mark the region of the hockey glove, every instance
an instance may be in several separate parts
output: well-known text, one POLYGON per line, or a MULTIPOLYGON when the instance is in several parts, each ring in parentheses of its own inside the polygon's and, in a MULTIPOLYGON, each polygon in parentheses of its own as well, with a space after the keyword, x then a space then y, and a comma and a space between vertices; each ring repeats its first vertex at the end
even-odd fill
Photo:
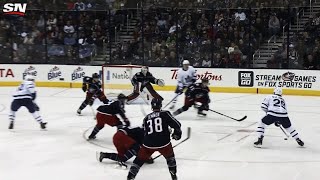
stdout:
POLYGON ((174 130, 173 135, 172 133, 172 138, 175 140, 180 140, 182 135, 182 131, 180 130, 174 130))
POLYGON ((164 80, 162 79, 157 79, 156 81, 157 85, 159 85, 161 87, 165 86, 164 80))
POLYGON ((178 87, 177 92, 177 94, 181 95, 183 92, 183 85, 182 87, 178 87))
POLYGON ((124 120, 124 125, 128 127, 128 125, 129 127, 131 123, 130 122, 130 121, 127 119, 124 120))
POLYGON ((87 85, 85 84, 83 84, 82 87, 83 92, 86 92, 87 90, 87 85))

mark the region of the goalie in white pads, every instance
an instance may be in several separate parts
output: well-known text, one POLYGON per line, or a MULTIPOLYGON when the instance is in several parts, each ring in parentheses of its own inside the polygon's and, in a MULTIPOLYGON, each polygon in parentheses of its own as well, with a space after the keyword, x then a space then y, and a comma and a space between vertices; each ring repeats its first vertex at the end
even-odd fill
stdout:
POLYGON ((264 136, 264 133, 266 126, 275 123, 275 125, 279 127, 281 125, 286 131, 290 133, 290 134, 297 142, 300 146, 304 146, 304 142, 300 139, 297 131, 291 126, 291 122, 288 116, 287 109, 287 107, 285 101, 282 97, 282 89, 278 88, 274 88, 274 95, 270 95, 266 97, 262 103, 261 107, 263 111, 267 113, 266 115, 259 123, 257 130, 259 136, 257 141, 253 143, 256 147, 260 147, 262 144, 264 136))
POLYGON ((42 121, 42 119, 38 112, 39 111, 39 107, 37 105, 34 101, 36 97, 35 85, 34 81, 36 77, 29 75, 27 75, 24 81, 19 85, 18 89, 14 92, 13 97, 13 101, 11 104, 11 110, 9 114, 9 121, 10 119, 9 129, 13 129, 14 127, 15 116, 16 112, 21 108, 19 107, 25 106, 35 119, 40 125, 41 129, 45 129, 47 123, 42 121))
POLYGON ((156 84, 162 87, 165 85, 164 80, 162 79, 157 79, 149 72, 149 68, 147 66, 143 66, 141 69, 141 72, 136 73, 131 80, 134 87, 133 93, 128 96, 127 97, 127 103, 129 104, 137 98, 144 89, 145 87, 153 97, 154 98, 159 99, 162 101, 163 99, 154 89, 151 84, 156 84))
POLYGON ((173 103, 170 109, 174 109, 176 103, 179 95, 181 95, 185 89, 189 88, 188 87, 196 82, 196 69, 195 71, 194 67, 190 66, 190 62, 188 60, 184 60, 183 62, 183 66, 182 68, 178 70, 177 77, 177 85, 174 98, 172 102, 173 103))

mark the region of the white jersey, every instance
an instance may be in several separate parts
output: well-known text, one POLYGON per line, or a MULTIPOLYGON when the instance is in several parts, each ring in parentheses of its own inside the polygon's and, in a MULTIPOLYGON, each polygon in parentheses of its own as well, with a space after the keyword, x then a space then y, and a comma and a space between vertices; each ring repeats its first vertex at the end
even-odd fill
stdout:
POLYGON ((261 107, 263 111, 264 111, 269 115, 275 116, 278 117, 288 117, 287 108, 285 101, 281 96, 275 95, 270 95, 266 97, 262 103, 261 107))
POLYGON ((192 84, 196 81, 196 72, 194 68, 195 67, 189 66, 188 70, 183 70, 183 68, 179 69, 177 75, 178 86, 181 87, 187 87, 192 84))
POLYGON ((24 83, 23 81, 14 93, 13 96, 14 99, 26 99, 24 98, 32 99, 32 93, 33 95, 36 91, 35 90, 35 85, 33 81, 24 81, 24 83))

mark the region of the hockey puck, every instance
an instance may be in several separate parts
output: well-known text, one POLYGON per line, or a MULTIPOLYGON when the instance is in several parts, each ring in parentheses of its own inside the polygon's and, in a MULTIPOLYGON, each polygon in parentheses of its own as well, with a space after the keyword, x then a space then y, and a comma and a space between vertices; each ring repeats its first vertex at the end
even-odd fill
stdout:
POLYGON ((284 138, 284 140, 288 140, 288 138, 284 138))

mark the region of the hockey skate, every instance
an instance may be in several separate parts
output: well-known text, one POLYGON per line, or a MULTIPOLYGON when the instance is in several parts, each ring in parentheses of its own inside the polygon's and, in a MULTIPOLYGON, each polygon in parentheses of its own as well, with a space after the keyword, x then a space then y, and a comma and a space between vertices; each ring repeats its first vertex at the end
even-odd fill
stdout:
POLYGON ((198 115, 201 116, 206 116, 207 114, 202 111, 203 110, 198 110, 198 115))
POLYGON ((260 136, 256 142, 254 142, 254 146, 258 148, 261 148, 264 136, 261 136, 261 138, 260 136))
POLYGON ((92 140, 96 139, 96 136, 94 135, 90 135, 88 138, 88 140, 92 140))
POLYGON ((300 139, 298 137, 296 140, 297 142, 300 146, 304 146, 304 142, 300 139))
POLYGON ((97 159, 98 159, 99 162, 103 162, 101 161, 105 158, 105 154, 107 153, 100 152, 97 159))
POLYGON ((47 122, 40 122, 40 125, 41 129, 46 129, 46 126, 47 122))
POLYGON ((8 130, 9 129, 13 129, 14 127, 14 123, 12 122, 10 122, 8 130))
POLYGON ((176 174, 171 172, 170 173, 172 180, 177 180, 178 179, 176 174))

